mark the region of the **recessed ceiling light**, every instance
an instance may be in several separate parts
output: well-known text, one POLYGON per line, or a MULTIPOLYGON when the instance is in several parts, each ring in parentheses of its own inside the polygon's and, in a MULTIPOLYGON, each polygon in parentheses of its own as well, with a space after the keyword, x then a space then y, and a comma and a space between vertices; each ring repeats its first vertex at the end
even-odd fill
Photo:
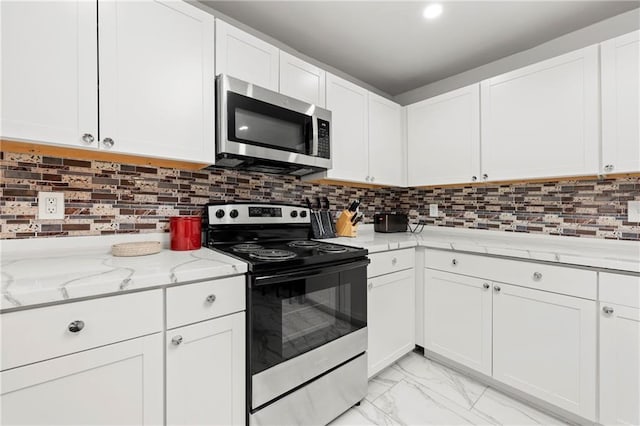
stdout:
POLYGON ((429 5, 424 9, 423 14, 424 18, 429 19, 434 19, 438 17, 442 14, 442 9, 443 11, 442 5, 437 3, 434 3, 429 5))

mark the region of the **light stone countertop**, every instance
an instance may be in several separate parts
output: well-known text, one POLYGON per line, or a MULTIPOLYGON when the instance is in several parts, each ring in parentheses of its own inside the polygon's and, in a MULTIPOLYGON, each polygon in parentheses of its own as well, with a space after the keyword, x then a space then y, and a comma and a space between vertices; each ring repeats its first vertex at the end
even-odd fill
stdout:
POLYGON ((1 291, 0 310, 29 306, 155 287, 178 283, 217 278, 247 273, 247 265, 243 262, 205 248, 191 251, 172 251, 168 249, 168 234, 139 234, 102 237, 75 237, 23 240, 1 240, 0 245, 1 291), (132 241, 162 241, 164 249, 157 254, 133 257, 115 257, 110 254, 111 244, 132 241))
POLYGON ((640 242, 636 241, 606 240, 600 239, 568 237, 483 230, 426 226, 422 233, 375 233, 372 225, 361 225, 358 230, 358 236, 353 238, 341 237, 323 241, 367 248, 372 253, 411 247, 423 247, 483 254, 590 267, 640 273, 640 242))
MULTIPOLYGON (((74 237, 0 241, 1 294, 0 310, 10 309, 103 295, 247 273, 247 267, 244 262, 205 248, 180 252, 168 250, 168 234, 135 234, 95 237, 74 237), (158 254, 136 257, 113 257, 110 253, 110 245, 123 242, 160 240, 165 248, 158 254)), ((372 253, 414 247, 423 247, 508 257, 629 272, 640 273, 640 242, 576 238, 455 228, 425 227, 423 233, 374 233, 372 225, 361 225, 355 238, 342 237, 323 241, 367 248, 372 253)))

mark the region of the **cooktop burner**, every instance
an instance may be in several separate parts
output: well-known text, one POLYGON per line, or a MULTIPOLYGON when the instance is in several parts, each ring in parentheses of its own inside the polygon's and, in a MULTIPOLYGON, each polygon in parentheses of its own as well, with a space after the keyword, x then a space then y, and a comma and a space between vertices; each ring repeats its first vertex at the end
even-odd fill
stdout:
POLYGON ((231 247, 232 250, 236 252, 243 253, 249 253, 253 252, 257 250, 263 249, 263 246, 257 244, 249 243, 243 243, 241 244, 237 244, 231 247))
POLYGON ((273 249, 260 249, 250 252, 248 256, 261 260, 277 261, 291 259, 297 257, 296 253, 287 250, 273 249))
POLYGON ((343 253, 347 251, 347 247, 334 245, 324 245, 324 244, 318 248, 321 251, 327 253, 343 253))
POLYGON ((311 240, 296 240, 298 241, 293 241, 287 244, 291 247, 308 248, 313 248, 317 247, 321 245, 321 243, 311 240))

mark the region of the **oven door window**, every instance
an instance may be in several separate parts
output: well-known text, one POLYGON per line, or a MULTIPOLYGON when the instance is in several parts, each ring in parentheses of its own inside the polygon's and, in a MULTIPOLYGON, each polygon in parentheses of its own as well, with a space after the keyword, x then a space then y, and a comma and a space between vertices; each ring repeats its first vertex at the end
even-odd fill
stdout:
POLYGON ((254 374, 309 351, 366 326, 366 267, 335 273, 259 286, 254 286, 251 290, 251 373, 254 374))
POLYGON ((312 126, 312 117, 241 95, 232 92, 228 92, 227 106, 228 110, 228 140, 258 146, 304 154, 311 154, 312 150, 313 131, 312 126))

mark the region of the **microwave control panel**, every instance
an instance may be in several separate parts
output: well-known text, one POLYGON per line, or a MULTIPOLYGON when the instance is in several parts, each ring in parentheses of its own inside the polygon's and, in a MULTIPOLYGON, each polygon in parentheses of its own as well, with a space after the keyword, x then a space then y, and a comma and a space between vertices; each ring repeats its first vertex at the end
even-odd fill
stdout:
POLYGON ((327 121, 321 119, 317 119, 318 123, 318 157, 325 158, 330 158, 330 123, 327 121))

